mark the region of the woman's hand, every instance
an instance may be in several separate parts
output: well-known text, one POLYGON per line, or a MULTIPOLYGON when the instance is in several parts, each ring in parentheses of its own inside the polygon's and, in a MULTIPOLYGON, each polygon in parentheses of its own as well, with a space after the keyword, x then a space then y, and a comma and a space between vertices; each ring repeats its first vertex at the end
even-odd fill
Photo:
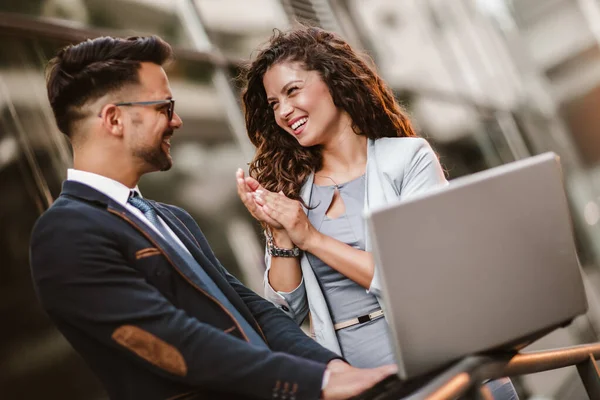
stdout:
POLYGON ((251 177, 245 177, 242 169, 238 169, 236 172, 237 189, 238 195, 247 209, 254 218, 260 222, 265 223, 274 229, 283 229, 282 225, 267 215, 263 210, 255 201, 253 194, 258 190, 265 190, 260 184, 259 182, 251 177))
POLYGON ((266 216, 275 221, 282 226, 293 243, 302 250, 307 250, 317 240, 319 233, 310 222, 299 201, 287 198, 282 192, 278 193, 274 193, 261 188, 257 188, 252 195, 258 207, 266 216))

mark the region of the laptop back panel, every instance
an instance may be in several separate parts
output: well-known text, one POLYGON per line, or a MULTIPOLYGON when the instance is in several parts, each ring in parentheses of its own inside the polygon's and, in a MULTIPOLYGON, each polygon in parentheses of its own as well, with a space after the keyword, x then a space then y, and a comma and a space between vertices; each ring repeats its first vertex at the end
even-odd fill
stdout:
POLYGON ((373 250, 384 285, 386 316, 391 328, 401 377, 405 379, 426 373, 466 355, 510 345, 517 348, 519 340, 568 322, 575 316, 585 312, 587 305, 575 249, 570 218, 558 159, 552 152, 451 181, 448 186, 398 204, 371 212, 367 219, 373 240, 373 250))

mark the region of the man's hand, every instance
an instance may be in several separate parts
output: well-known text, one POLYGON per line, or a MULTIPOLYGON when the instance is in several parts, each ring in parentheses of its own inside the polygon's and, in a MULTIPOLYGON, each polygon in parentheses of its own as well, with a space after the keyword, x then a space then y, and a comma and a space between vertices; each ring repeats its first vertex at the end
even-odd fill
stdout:
POLYGON ((327 371, 329 371, 329 379, 325 387, 322 392, 322 400, 338 400, 347 399, 363 392, 388 376, 397 373, 397 369, 396 365, 388 365, 372 369, 361 369, 353 367, 340 360, 334 360, 327 364, 327 371))

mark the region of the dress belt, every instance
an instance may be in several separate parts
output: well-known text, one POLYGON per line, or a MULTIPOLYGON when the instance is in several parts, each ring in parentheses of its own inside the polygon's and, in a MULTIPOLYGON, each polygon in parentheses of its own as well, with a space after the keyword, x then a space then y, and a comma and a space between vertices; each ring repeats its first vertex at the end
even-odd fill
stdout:
POLYGON ((383 310, 380 309, 371 313, 364 315, 342 322, 335 324, 334 327, 335 331, 342 329, 355 325, 365 323, 379 318, 383 316, 383 310))

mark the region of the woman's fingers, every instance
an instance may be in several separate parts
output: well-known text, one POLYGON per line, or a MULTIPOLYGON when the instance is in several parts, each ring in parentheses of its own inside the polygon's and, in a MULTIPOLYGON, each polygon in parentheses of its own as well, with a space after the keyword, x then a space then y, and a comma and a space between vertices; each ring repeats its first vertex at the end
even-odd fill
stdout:
POLYGON ((243 170, 239 167, 236 172, 236 183, 238 194, 241 198, 243 193, 247 192, 246 187, 243 170))
POLYGON ((244 179, 244 171, 240 168, 239 167, 236 171, 236 178, 240 179, 244 179))
POLYGON ((264 211, 263 207, 257 204, 252 194, 248 193, 246 195, 246 200, 244 203, 254 218, 269 225, 274 228, 280 229, 283 226, 276 220, 271 217, 264 211))
POLYGON ((279 203, 274 196, 275 194, 266 190, 260 189, 252 193, 252 197, 257 207, 267 216, 274 220, 281 225, 285 225, 285 210, 281 207, 279 203))
POLYGON ((253 203, 254 210, 256 216, 255 218, 275 228, 281 228, 281 224, 266 213, 262 206, 256 204, 254 197, 250 194, 248 194, 248 201, 253 203))
POLYGON ((240 168, 236 172, 236 177, 237 189, 238 195, 242 201, 244 205, 252 215, 255 218, 260 220, 260 216, 258 214, 259 210, 255 203, 253 198, 252 193, 248 188, 245 182, 244 177, 244 173, 240 168))
POLYGON ((259 190, 265 190, 259 182, 255 179, 251 177, 246 177, 242 169, 239 167, 236 173, 236 178, 238 183, 238 187, 249 193, 253 193, 259 190))
POLYGON ((284 214, 291 212, 295 209, 297 201, 289 199, 281 193, 274 193, 269 191, 258 189, 260 190, 255 191, 253 195, 258 201, 260 205, 268 205, 272 209, 284 214))
POLYGON ((299 201, 290 199, 281 193, 263 193, 261 194, 255 194, 257 204, 260 205, 264 213, 281 224, 286 231, 289 237, 295 245, 304 250, 306 245, 310 240, 315 231, 307 217, 299 201))
POLYGON ((238 193, 254 193, 257 188, 261 188, 260 184, 253 178, 249 177, 245 177, 242 169, 238 168, 236 172, 236 177, 238 193), (251 185, 248 185, 250 181, 251 185))
POLYGON ((254 191, 264 189, 257 180, 249 176, 247 177, 245 177, 244 180, 246 184, 251 191, 254 191))
POLYGON ((264 190, 258 190, 253 193, 254 201, 265 213, 267 215, 288 229, 295 225, 295 220, 297 219, 298 203, 296 200, 291 200, 284 195, 279 193, 274 193, 264 190))
POLYGON ((268 216, 257 203, 253 194, 254 192, 248 185, 246 181, 247 179, 251 179, 258 184, 256 180, 244 177, 244 172, 239 168, 236 172, 236 182, 238 195, 244 205, 255 219, 261 222, 263 222, 277 229, 281 228, 281 224, 268 216))
POLYGON ((267 205, 265 203, 265 205, 261 207, 261 209, 265 214, 266 216, 275 221, 280 225, 284 227, 284 229, 286 225, 285 220, 285 216, 279 211, 271 208, 267 205))
POLYGON ((271 226, 274 228, 280 229, 282 226, 279 222, 270 217, 266 214, 262 208, 263 202, 262 204, 257 200, 256 195, 257 190, 266 192, 258 182, 253 178, 249 177, 245 177, 242 169, 238 168, 236 172, 236 182, 238 195, 245 206, 254 218, 271 226))

